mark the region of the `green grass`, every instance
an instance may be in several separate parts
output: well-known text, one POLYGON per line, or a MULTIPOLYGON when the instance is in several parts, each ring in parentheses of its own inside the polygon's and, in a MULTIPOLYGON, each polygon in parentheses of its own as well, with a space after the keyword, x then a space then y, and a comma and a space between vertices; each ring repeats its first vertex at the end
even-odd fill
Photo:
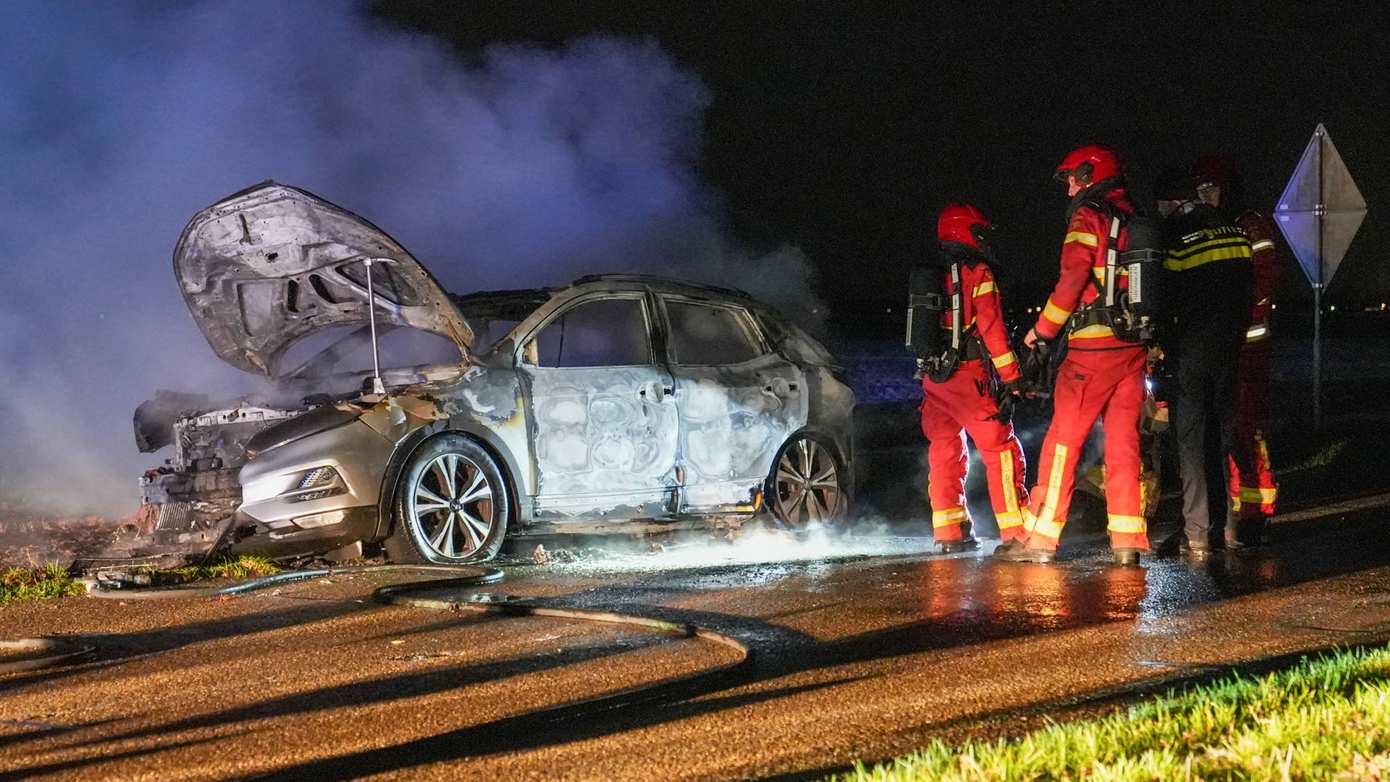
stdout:
POLYGON ((74 580, 65 568, 55 563, 50 563, 39 567, 9 567, 0 572, 0 605, 23 601, 66 596, 73 596, 85 594, 86 590, 82 584, 74 580))
POLYGON ((1104 718, 1050 725, 1016 740, 972 741, 954 747, 938 741, 918 752, 871 768, 858 763, 855 771, 834 780, 992 780, 1012 782, 1030 780, 1390 780, 1390 648, 1341 653, 1303 662, 1291 669, 1260 678, 1237 677, 1165 696, 1104 718))
POLYGON ((145 567, 137 568, 132 572, 148 577, 151 586, 163 586, 176 585, 212 579, 244 579, 276 574, 282 570, 266 558, 253 555, 241 555, 236 557, 220 560, 211 564, 167 569, 157 569, 145 567))

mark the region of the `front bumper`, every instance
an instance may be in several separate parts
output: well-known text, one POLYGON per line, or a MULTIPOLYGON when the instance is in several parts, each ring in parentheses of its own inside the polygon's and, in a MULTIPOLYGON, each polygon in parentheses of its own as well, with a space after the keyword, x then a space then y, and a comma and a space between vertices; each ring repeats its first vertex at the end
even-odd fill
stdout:
POLYGON ((236 515, 231 533, 229 550, 236 554, 257 554, 272 557, 281 557, 324 552, 370 538, 376 530, 378 512, 376 506, 366 506, 325 512, 326 523, 308 528, 293 526, 272 527, 240 512, 236 515))
POLYGON ((350 543, 374 535, 381 482, 393 444, 359 420, 355 422, 311 435, 261 453, 241 468, 242 501, 238 513, 236 549, 256 538, 255 545, 273 547, 277 553, 305 545, 308 550, 325 548, 324 542, 350 543), (307 493, 299 486, 303 477, 319 468, 330 468, 335 476, 324 492, 307 493))

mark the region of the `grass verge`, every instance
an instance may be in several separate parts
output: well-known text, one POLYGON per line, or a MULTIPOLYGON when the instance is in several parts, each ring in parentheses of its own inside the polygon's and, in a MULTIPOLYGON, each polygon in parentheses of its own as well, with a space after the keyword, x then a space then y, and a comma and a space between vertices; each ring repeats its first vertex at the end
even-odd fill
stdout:
POLYGON ((212 579, 244 579, 277 574, 282 570, 267 558, 253 555, 242 555, 221 560, 210 564, 166 569, 158 569, 146 567, 135 568, 131 573, 137 576, 140 582, 152 586, 171 586, 212 579))
POLYGON ((973 741, 954 747, 939 741, 915 753, 870 768, 858 763, 853 772, 832 779, 889 781, 908 780, 1183 780, 1187 779, 1290 780, 1390 780, 1390 648, 1341 652, 1302 662, 1289 670, 1257 678, 1235 676, 1212 684, 1172 693, 1103 718, 1052 725, 1014 740, 973 741))
POLYGON ((69 572, 63 567, 54 562, 37 567, 8 567, 0 572, 0 605, 23 601, 66 596, 84 595, 86 590, 82 584, 74 580, 69 572))

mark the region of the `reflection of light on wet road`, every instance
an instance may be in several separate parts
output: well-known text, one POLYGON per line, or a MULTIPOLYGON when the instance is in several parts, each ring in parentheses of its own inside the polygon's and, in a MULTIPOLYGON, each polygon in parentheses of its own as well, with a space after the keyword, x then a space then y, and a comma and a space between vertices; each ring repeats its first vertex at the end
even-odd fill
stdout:
POLYGON ((956 625, 970 625, 981 631, 984 627, 1053 630, 1099 621, 1129 621, 1135 617, 1147 591, 1144 570, 1081 562, 1052 565, 995 562, 988 559, 957 559, 933 558, 915 566, 915 586, 918 597, 917 605, 924 619, 956 625))

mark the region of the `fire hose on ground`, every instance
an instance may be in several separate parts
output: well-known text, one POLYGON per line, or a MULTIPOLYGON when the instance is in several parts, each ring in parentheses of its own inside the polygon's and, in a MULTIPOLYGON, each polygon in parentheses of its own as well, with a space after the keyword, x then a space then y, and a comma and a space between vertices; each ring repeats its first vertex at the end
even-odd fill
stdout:
MULTIPOLYGON (((469 568, 421 565, 370 565, 295 571, 247 580, 230 586, 194 588, 170 587, 147 589, 92 589, 91 596, 110 599, 163 599, 179 597, 235 597, 286 584, 332 576, 392 572, 448 573, 451 577, 384 585, 373 591, 373 599, 380 604, 464 613, 494 614, 509 617, 547 617, 635 627, 718 644, 736 652, 737 659, 719 665, 552 707, 550 711, 631 696, 639 692, 685 686, 726 676, 752 663, 751 651, 745 643, 729 635, 692 623, 612 611, 545 604, 532 599, 473 595, 455 599, 426 596, 421 593, 466 589, 498 583, 504 579, 503 571, 493 568, 472 568, 473 572, 459 576, 469 568)), ((49 651, 53 653, 0 664, 0 675, 61 665, 94 655, 94 646, 79 646, 58 639, 28 638, 0 642, 0 651, 49 651)))

